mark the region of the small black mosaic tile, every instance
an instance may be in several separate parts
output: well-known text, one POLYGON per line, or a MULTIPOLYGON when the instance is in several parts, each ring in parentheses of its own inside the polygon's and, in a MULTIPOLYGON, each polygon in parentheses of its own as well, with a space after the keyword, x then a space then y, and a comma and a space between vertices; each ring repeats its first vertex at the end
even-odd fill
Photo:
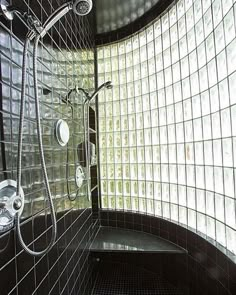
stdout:
POLYGON ((183 292, 162 278, 153 273, 141 268, 135 267, 131 265, 118 263, 101 262, 98 268, 95 280, 95 284, 93 288, 92 295, 158 295, 183 295, 183 292))

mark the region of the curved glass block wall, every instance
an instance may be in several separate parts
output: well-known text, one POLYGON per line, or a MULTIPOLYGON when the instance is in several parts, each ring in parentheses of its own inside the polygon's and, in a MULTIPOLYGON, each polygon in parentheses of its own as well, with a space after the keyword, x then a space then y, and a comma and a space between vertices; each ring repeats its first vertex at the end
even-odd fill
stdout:
POLYGON ((111 79, 114 85, 113 92, 103 92, 99 97, 99 123, 101 191, 102 208, 140 212, 165 218, 189 227, 236 254, 235 182, 236 146, 236 49, 235 27, 236 7, 232 0, 184 0, 176 3, 150 25, 127 39, 98 48, 98 71, 99 83, 111 79))

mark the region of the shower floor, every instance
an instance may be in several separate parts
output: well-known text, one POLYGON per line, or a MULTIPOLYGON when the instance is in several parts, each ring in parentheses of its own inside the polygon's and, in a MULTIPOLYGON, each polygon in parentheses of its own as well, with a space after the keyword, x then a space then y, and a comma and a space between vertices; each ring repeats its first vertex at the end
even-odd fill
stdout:
POLYGON ((183 295, 183 293, 175 287, 153 273, 140 268, 135 267, 131 265, 114 263, 101 262, 95 279, 95 284, 91 295, 183 295))

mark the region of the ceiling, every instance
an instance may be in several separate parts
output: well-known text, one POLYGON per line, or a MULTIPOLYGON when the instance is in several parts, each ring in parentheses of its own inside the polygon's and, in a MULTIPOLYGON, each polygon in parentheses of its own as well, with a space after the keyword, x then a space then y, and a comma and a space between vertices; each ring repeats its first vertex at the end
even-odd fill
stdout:
POLYGON ((96 0, 96 7, 97 29, 97 34, 103 34, 108 32, 115 31, 135 21, 142 16, 161 0, 96 0))

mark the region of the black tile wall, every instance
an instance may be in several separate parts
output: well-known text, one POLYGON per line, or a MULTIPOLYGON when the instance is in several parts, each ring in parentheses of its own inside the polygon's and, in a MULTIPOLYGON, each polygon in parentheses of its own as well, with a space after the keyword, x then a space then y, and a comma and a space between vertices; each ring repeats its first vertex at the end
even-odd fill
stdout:
MULTIPOLYGON (((84 88, 88 91, 94 91, 94 20, 93 11, 90 15, 82 18, 70 12, 57 23, 40 42, 39 49, 38 68, 39 92, 42 128, 43 139, 47 169, 54 205, 56 210, 58 230, 56 243, 49 253, 41 257, 32 257, 25 253, 20 246, 14 229, 0 236, 0 294, 26 295, 31 294, 81 294, 89 295, 91 284, 91 271, 93 264, 90 258, 88 249, 98 227, 98 220, 92 216, 91 202, 87 199, 86 185, 77 191, 74 178, 75 169, 79 163, 77 148, 83 140, 82 96, 74 95, 70 97, 74 105, 74 116, 72 117, 70 109, 62 101, 70 89, 77 85, 84 88), (59 119, 66 120, 70 128, 70 138, 68 147, 61 147, 57 144, 54 135, 55 122, 59 119), (67 148, 69 157, 69 190, 72 196, 77 196, 74 202, 68 199, 66 170, 67 158, 67 148)), ((16 179, 17 144, 18 133, 23 43, 27 30, 17 15, 11 23, 0 16, 0 181, 7 179, 16 179)), ((24 132, 22 184, 25 195, 25 203, 21 227, 24 240, 28 246, 37 251, 45 248, 49 243, 51 236, 51 220, 43 182, 39 156, 36 128, 35 111, 32 71, 32 45, 28 55, 28 64, 24 132)), ((20 9, 38 17, 42 24, 49 15, 65 1, 60 0, 25 0, 19 1, 15 0, 10 4, 17 5, 20 9)))
POLYGON ((193 232, 181 226, 160 218, 134 213, 113 211, 101 210, 100 215, 101 221, 101 225, 125 228, 141 231, 157 235, 179 245, 187 249, 188 253, 183 259, 183 255, 176 257, 175 260, 168 260, 168 257, 158 257, 156 262, 152 256, 148 259, 148 255, 130 258, 130 256, 126 257, 114 255, 108 259, 111 261, 128 261, 133 264, 137 264, 140 266, 144 266, 149 269, 163 275, 171 282, 175 284, 177 282, 186 287, 190 295, 232 295, 236 294, 236 263, 204 238, 193 232))

